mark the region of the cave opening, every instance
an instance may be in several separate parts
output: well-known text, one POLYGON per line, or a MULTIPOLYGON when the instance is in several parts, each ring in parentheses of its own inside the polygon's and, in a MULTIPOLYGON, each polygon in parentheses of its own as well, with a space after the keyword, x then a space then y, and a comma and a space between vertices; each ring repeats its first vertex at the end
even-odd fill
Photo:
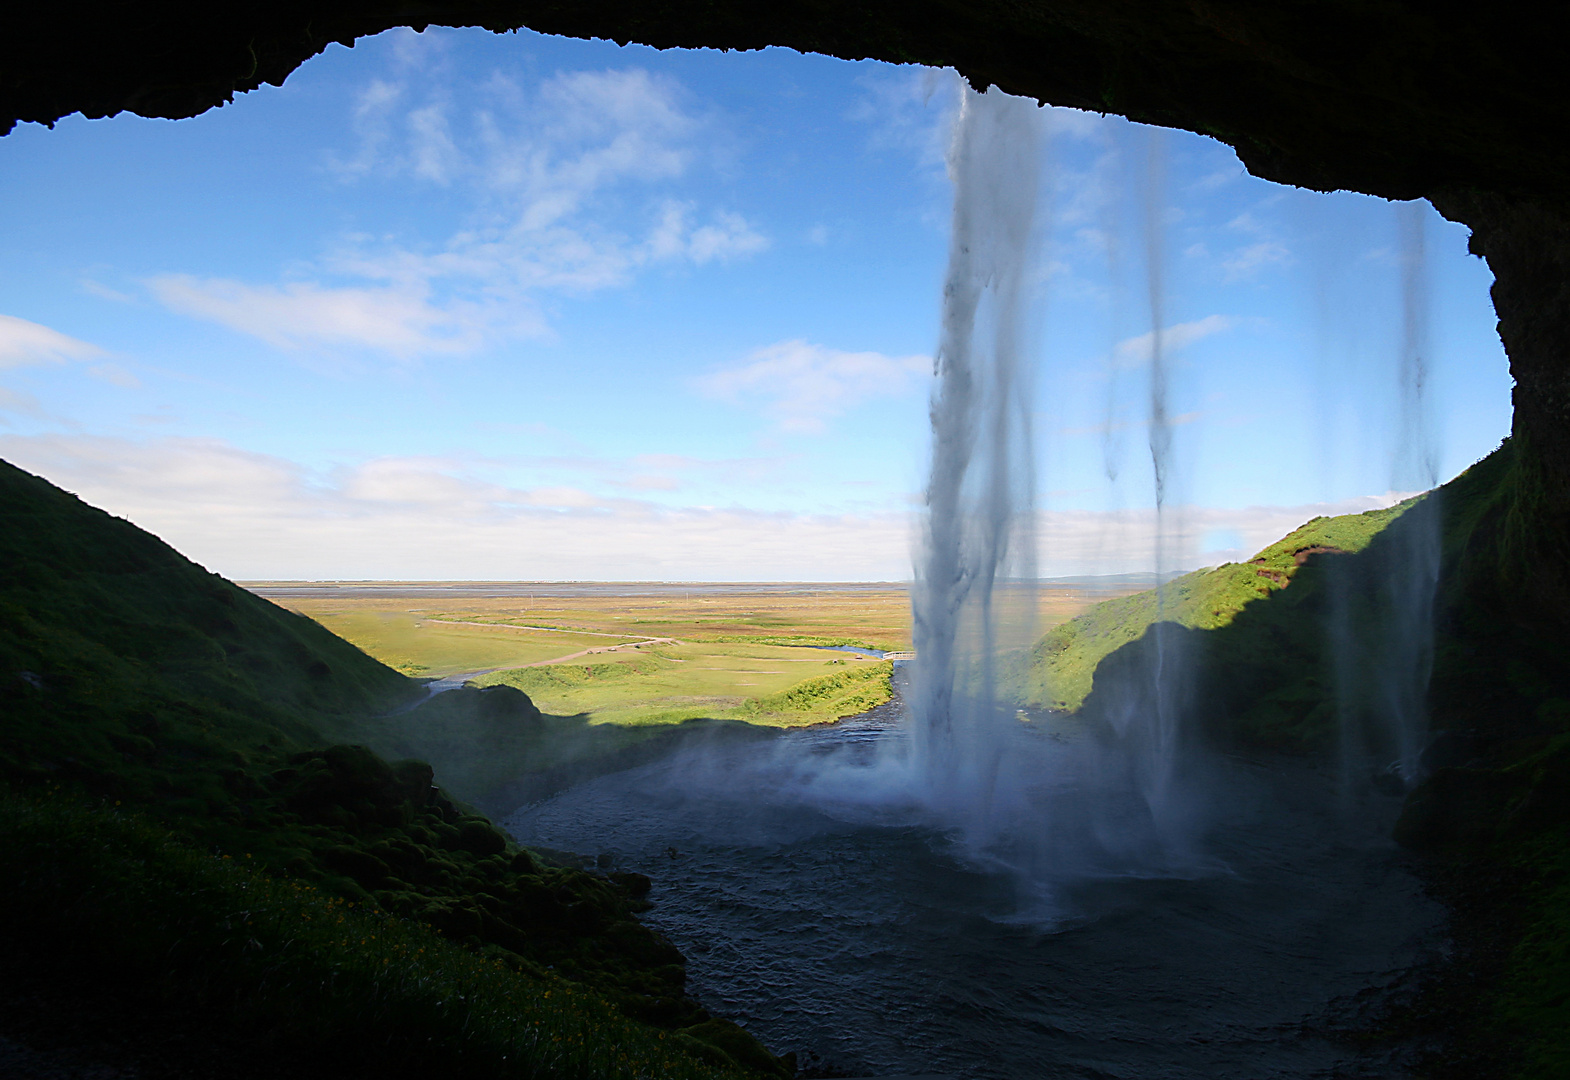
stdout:
MULTIPOLYGON (((1570 512, 1570 424, 1564 355, 1564 211, 1557 143, 1539 134, 1561 129, 1565 98, 1551 62, 1531 63, 1552 35, 1476 15, 1439 20, 1405 9, 1377 17, 1337 10, 1312 27, 1288 18, 1144 4, 1136 17, 1041 8, 1012 18, 988 9, 932 20, 939 38, 877 8, 852 25, 804 10, 772 16, 697 17, 679 6, 650 16, 610 9, 536 16, 540 28, 654 42, 748 47, 781 42, 843 55, 953 63, 969 77, 1068 105, 1108 110, 1221 137, 1257 175, 1319 189, 1346 187, 1398 199, 1425 197, 1449 220, 1464 223, 1495 278, 1493 298, 1515 385, 1511 443, 1474 482, 1463 519, 1447 523, 1435 608, 1442 638, 1436 652, 1434 724, 1444 747, 1427 784, 1413 793, 1398 833, 1410 844, 1483 865, 1516 842, 1511 829, 1553 828, 1556 739, 1565 717, 1563 672, 1552 656, 1563 636, 1570 577, 1563 549, 1570 512)), ((190 19, 150 28, 166 40, 160 49, 125 48, 125 30, 105 24, 116 39, 113 63, 62 62, 46 47, 19 65, 8 102, 17 119, 51 121, 78 108, 96 116, 130 107, 156 115, 188 115, 263 81, 280 82, 304 57, 403 16, 367 15, 295 25, 292 11, 261 27, 190 19)), ((411 326, 372 311, 369 320, 393 347, 462 348, 463 322, 411 326)), ((744 224, 717 216, 676 234, 689 256, 751 244, 744 224)), ((189 311, 231 312, 237 294, 175 278, 160 287, 189 311)), ((137 377, 70 341, 48 340, 58 359, 96 365, 102 383, 137 377)), ((1333 413, 1316 418, 1321 430, 1351 429, 1357 437, 1391 428, 1390 422, 1349 423, 1333 413)), ((362 476, 366 488, 409 498, 409 477, 362 476)), ((1206 542, 1222 553, 1237 526, 1223 523, 1206 542)), ((284 321, 273 333, 298 338, 311 324, 284 321)), ((1351 284, 1333 271, 1323 274, 1325 292, 1351 284)), ((75 42, 85 58, 97 56, 91 35, 75 42)), ((274 298, 301 294, 287 281, 273 288, 274 298)), ((410 285, 382 266, 380 280, 410 285)), ((503 28, 505 14, 480 18, 503 28)))

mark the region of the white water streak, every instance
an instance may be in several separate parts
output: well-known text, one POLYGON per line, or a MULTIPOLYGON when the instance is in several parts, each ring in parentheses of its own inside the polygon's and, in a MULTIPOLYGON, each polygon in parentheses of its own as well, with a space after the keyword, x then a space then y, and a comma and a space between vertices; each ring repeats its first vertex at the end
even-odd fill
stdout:
MULTIPOLYGON (((1042 159, 1043 113, 1034 103, 997 93, 978 94, 966 87, 948 158, 955 192, 950 253, 942 300, 942 326, 931 406, 932 460, 913 596, 914 636, 918 655, 911 703, 915 753, 934 800, 974 810, 971 824, 987 832, 999 763, 985 730, 997 721, 994 663, 1001 629, 1019 614, 1005 610, 1012 593, 998 587, 1009 580, 1031 581, 1035 576, 1033 527, 1034 457, 1029 411, 1030 395, 1022 338, 1042 159)), ((1028 599, 1032 589, 1012 590, 1028 599)))

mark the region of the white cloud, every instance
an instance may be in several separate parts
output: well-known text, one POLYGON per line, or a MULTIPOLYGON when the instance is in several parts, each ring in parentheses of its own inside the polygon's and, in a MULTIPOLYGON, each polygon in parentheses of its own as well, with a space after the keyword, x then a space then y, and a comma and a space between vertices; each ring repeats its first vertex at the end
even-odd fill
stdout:
POLYGON ((410 104, 421 91, 406 84, 373 81, 361 95, 352 117, 360 142, 353 157, 333 160, 333 167, 348 180, 371 172, 384 176, 408 175, 443 187, 463 181, 506 201, 506 214, 531 229, 546 227, 577 211, 588 196, 627 180, 647 182, 681 177, 694 157, 693 141, 703 124, 683 107, 684 92, 676 80, 638 68, 560 73, 527 90, 502 72, 467 87, 447 81, 424 89, 424 103, 410 104), (455 94, 466 98, 463 106, 453 103, 455 94))
POLYGON ((119 303, 131 303, 133 298, 128 295, 89 278, 82 278, 79 283, 83 291, 91 295, 119 303))
POLYGON ((1290 265, 1293 259, 1290 249, 1279 241, 1267 240, 1241 248, 1221 262, 1229 280, 1251 277, 1267 267, 1290 265))
POLYGON ((93 377, 125 389, 139 389, 142 385, 141 381, 132 372, 117 364, 109 363, 103 363, 87 368, 87 374, 93 377))
POLYGON ((0 386, 0 416, 9 413, 37 418, 45 417, 45 413, 40 402, 32 395, 0 386))
POLYGON ((717 212, 710 224, 694 228, 688 222, 691 205, 668 200, 662 208, 660 217, 642 250, 633 255, 634 262, 686 258, 699 265, 718 260, 722 262, 764 250, 769 246, 769 241, 759 233, 740 215, 723 211, 717 212))
POLYGON ((411 169, 416 176, 444 186, 451 182, 453 175, 461 166, 461 154, 450 132, 444 108, 439 104, 432 104, 412 111, 407 118, 410 136, 411 169))
MULTIPOLYGON (((330 164, 348 182, 371 174, 452 188, 471 203, 469 221, 439 246, 418 250, 392 239, 349 238, 321 259, 312 280, 267 285, 167 273, 148 282, 156 297, 173 311, 214 322, 285 348, 368 349, 402 358, 472 351, 495 339, 548 334, 538 299, 543 292, 586 293, 627 284, 640 269, 677 260, 698 266, 744 258, 766 249, 770 242, 751 221, 731 210, 649 197, 645 189, 681 179, 693 164, 704 122, 684 106, 684 91, 673 79, 635 69, 560 73, 527 90, 501 73, 467 86, 448 80, 421 88, 404 81, 375 80, 360 94, 351 119, 360 141, 353 154, 330 164)), ((422 63, 409 63, 402 74, 409 79, 430 75, 422 63)))
POLYGON ((156 298, 172 311, 220 324, 286 349, 310 345, 367 347, 402 358, 431 353, 469 352, 481 342, 487 321, 484 313, 471 305, 451 304, 444 308, 431 302, 428 288, 421 284, 368 287, 330 287, 311 282, 297 282, 279 286, 254 286, 225 279, 200 279, 185 275, 165 275, 146 282, 156 298))
POLYGON ((165 439, 142 442, 100 437, 0 437, 0 455, 117 515, 125 516, 212 570, 240 579, 311 579, 334 578, 544 580, 884 580, 908 577, 908 515, 813 515, 711 507, 665 508, 634 499, 604 499, 571 487, 511 488, 466 475, 462 463, 433 459, 382 459, 330 474, 316 474, 284 459, 253 453, 213 439, 165 439))
MULTIPOLYGON (((1160 336, 1163 353, 1167 355, 1180 351, 1206 338, 1232 329, 1238 320, 1222 315, 1211 315, 1198 320, 1173 325, 1163 329, 1160 336)), ((1114 362, 1121 367, 1133 367, 1150 362, 1156 336, 1153 331, 1118 341, 1114 351, 1114 362)))
POLYGON ((1067 107, 1047 106, 1046 111, 1048 128, 1052 135, 1093 143, 1102 143, 1107 137, 1106 117, 1092 112, 1067 107))
POLYGON ((12 316, 0 315, 0 369, 45 363, 59 363, 74 360, 96 359, 107 354, 97 346, 66 335, 41 324, 12 316))
POLYGON ((690 235, 687 246, 689 259, 700 265, 714 260, 727 261, 735 257, 754 253, 765 249, 769 242, 751 227, 740 215, 720 210, 716 215, 715 223, 697 228, 690 235))
POLYGON ((923 356, 890 357, 876 352, 844 352, 794 339, 761 348, 748 355, 740 366, 715 372, 697 380, 698 388, 710 396, 735 401, 760 400, 786 431, 822 432, 825 421, 872 397, 902 395, 917 386, 931 372, 932 360, 923 356))
POLYGON ((949 135, 961 98, 961 80, 953 70, 922 67, 881 68, 857 79, 864 93, 847 118, 869 125, 872 146, 912 154, 920 164, 933 171, 945 167, 949 135))
MULTIPOLYGON (((909 578, 913 517, 908 513, 802 514, 733 507, 664 507, 636 499, 602 498, 572 486, 515 488, 474 476, 472 463, 436 458, 384 458, 325 473, 213 439, 125 440, 103 436, 0 436, 0 456, 156 533, 194 560, 228 576, 245 579, 736 580, 897 580, 909 578)), ((1406 496, 1391 494, 1322 504, 1234 509, 1168 508, 1163 543, 1167 569, 1183 570, 1247 558, 1315 516, 1351 513, 1388 506, 1406 496)), ((1050 578, 1153 570, 1157 526, 1153 510, 1041 512, 1038 523, 1040 573, 1050 578)))

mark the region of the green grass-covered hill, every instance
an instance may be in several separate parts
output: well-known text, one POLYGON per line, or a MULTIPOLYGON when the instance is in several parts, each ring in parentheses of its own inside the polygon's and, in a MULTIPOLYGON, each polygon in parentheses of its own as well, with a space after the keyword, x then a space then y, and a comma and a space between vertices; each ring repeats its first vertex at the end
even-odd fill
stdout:
MULTIPOLYGON (((379 756, 403 742, 396 720, 425 690, 304 617, 290 613, 194 565, 153 536, 3 462, 0 466, 0 867, 0 947, 18 981, 67 1009, 90 987, 119 986, 118 1007, 143 1009, 138 1031, 201 1015, 212 1039, 266 1049, 281 1062, 335 1051, 334 1075, 445 1073, 504 1076, 708 1076, 739 1070, 782 1076, 790 1070, 734 1025, 710 1016, 685 994, 682 956, 638 920, 648 879, 557 864, 518 847, 475 810, 447 795, 430 764, 379 756)), ((467 720, 504 732, 539 720, 523 693, 501 688, 466 692, 467 720)))
POLYGON ((1497 451, 1430 495, 1384 511, 1311 521, 1246 562, 1195 572, 1153 591, 1106 602, 1046 635, 1011 673, 1010 688, 1024 703, 1074 712, 1090 725, 1152 702, 1160 652, 1169 700, 1185 711, 1189 736, 1231 749, 1331 756, 1345 740, 1394 757, 1393 748, 1378 746, 1381 679, 1396 666, 1396 596, 1425 545, 1437 544, 1438 572, 1432 611, 1432 669, 1426 702, 1430 734, 1423 780, 1407 796, 1395 836, 1420 854, 1430 885, 1454 910, 1455 954, 1411 1010, 1389 1023, 1436 1046, 1416 1074, 1439 1079, 1570 1076, 1570 739, 1570 613, 1546 608, 1533 589, 1532 545, 1523 545, 1521 515, 1533 479, 1519 473, 1509 440, 1497 451))
POLYGON ((1333 518, 1316 517, 1246 562, 1197 571, 1172 580, 1162 588, 1105 601, 1048 633, 1032 648, 1027 667, 1012 689, 1024 704, 1070 711, 1079 709, 1090 692, 1097 667, 1108 654, 1142 637, 1151 625, 1162 620, 1195 630, 1216 630, 1227 626, 1251 603, 1286 588, 1306 562, 1319 555, 1361 552, 1377 533, 1412 504, 1406 503, 1392 508, 1333 518))

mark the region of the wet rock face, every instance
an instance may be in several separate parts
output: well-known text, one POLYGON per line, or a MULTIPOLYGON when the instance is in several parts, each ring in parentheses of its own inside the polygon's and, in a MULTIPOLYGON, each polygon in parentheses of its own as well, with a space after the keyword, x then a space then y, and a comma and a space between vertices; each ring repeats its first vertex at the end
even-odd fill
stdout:
POLYGON ((329 46, 400 25, 481 26, 498 32, 524 26, 544 32, 652 45, 749 49, 780 45, 843 57, 954 66, 979 85, 1211 135, 1233 146, 1251 171, 1268 179, 1323 190, 1346 188, 1391 198, 1431 197, 1446 215, 1475 228, 1475 246, 1497 275, 1494 298, 1515 377, 1517 447, 1532 479, 1522 529, 1542 535, 1570 521, 1570 212, 1570 72, 1559 52, 1570 26, 1570 7, 1421 0, 1006 0, 869 0, 853 5, 814 0, 770 4, 725 0, 286 0, 265 4, 222 4, 185 0, 107 6, 33 1, 8 11, 0 35, 0 132, 20 121, 50 122, 76 111, 95 117, 126 110, 170 119, 194 115, 265 83, 280 84, 299 64, 329 46))

